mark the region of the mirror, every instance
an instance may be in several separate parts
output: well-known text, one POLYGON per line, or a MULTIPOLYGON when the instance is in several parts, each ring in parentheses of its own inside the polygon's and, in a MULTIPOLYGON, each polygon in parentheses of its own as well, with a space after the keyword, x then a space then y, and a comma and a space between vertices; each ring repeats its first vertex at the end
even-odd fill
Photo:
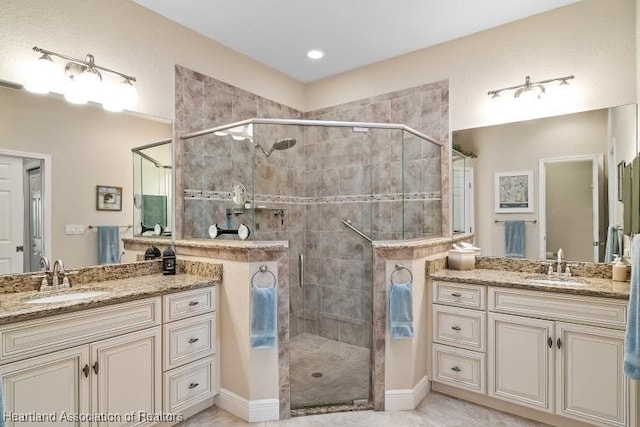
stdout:
MULTIPOLYGON (((110 113, 95 105, 71 105, 56 95, 36 95, 0 84, 0 174, 6 174, 13 169, 13 192, 0 190, 4 199, 0 203, 0 274, 39 270, 33 261, 41 252, 51 260, 62 259, 67 269, 98 264, 96 225, 119 225, 120 237, 132 236, 134 203, 133 174, 131 163, 132 148, 165 140, 173 135, 170 121, 131 113, 110 113), (98 209, 99 185, 121 189, 121 195, 115 199, 110 209, 98 209), (7 194, 14 194, 11 204, 7 194)), ((121 262, 135 261, 135 254, 120 256, 121 262)))
POLYGON ((608 225, 623 226, 623 206, 619 183, 624 165, 630 163, 638 152, 637 137, 637 105, 616 107, 500 125, 453 131, 453 143, 467 153, 474 153, 478 158, 467 159, 476 183, 472 193, 475 200, 475 245, 481 247, 483 255, 506 256, 506 220, 524 221, 524 246, 518 256, 535 259, 556 259, 558 250, 562 248, 566 260, 574 261, 603 262, 608 225), (528 176, 530 172, 533 178, 522 209, 501 209, 495 201, 500 198, 497 179, 512 175, 528 176), (584 204, 576 210, 578 199, 584 204))
POLYGON ((172 161, 173 157, 172 150, 172 139, 133 148, 133 169, 134 187, 133 202, 134 208, 133 213, 134 235, 171 237, 173 220, 173 204, 172 161))

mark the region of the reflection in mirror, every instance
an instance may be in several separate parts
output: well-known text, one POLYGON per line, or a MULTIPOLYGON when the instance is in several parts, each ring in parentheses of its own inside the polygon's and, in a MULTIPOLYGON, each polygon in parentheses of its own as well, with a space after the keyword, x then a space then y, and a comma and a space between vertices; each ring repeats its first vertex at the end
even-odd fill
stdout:
POLYGON ((452 207, 453 219, 452 223, 453 229, 453 233, 472 233, 474 228, 473 221, 473 178, 472 169, 470 166, 470 157, 454 149, 452 151, 452 207))
POLYGON ((473 152, 478 156, 470 161, 475 180, 475 245, 481 247, 483 255, 505 256, 506 238, 505 221, 523 221, 524 257, 537 259, 556 258, 559 249, 563 249, 565 259, 572 261, 603 261, 607 230, 610 225, 623 227, 623 204, 618 195, 620 164, 629 164, 638 152, 636 132, 637 108, 635 104, 617 107, 501 125, 462 130, 453 132, 453 144, 458 145, 466 152, 473 152), (530 195, 534 208, 534 212, 516 213, 497 212, 493 202, 495 197, 494 180, 495 174, 514 171, 531 171, 534 177, 530 195), (585 206, 576 210, 578 193, 585 206))
MULTIPOLYGON (((14 263, 8 260, 4 253, 0 254, 0 274, 37 270, 40 251, 51 260, 62 259, 67 269, 98 264, 97 231, 89 226, 110 225, 120 226, 120 237, 131 236, 133 211, 133 172, 131 166, 131 148, 170 138, 172 134, 171 123, 167 120, 125 113, 110 113, 95 105, 80 106, 69 104, 57 95, 35 95, 14 87, 0 86, 0 156, 16 159, 21 163, 16 169, 16 201, 9 210, 9 202, 0 201, 0 217, 6 221, 11 211, 12 231, 10 250, 13 259, 22 259, 14 263), (122 210, 105 211, 97 209, 97 186, 122 187, 122 210), (38 182, 37 164, 28 159, 40 161, 42 181, 38 182), (31 170, 32 176, 27 180, 25 176, 27 170, 31 170), (38 187, 42 188, 38 198, 38 187)), ((134 254, 124 254, 122 262, 136 261, 134 254)), ((11 168, 1 167, 6 171, 11 168)))
POLYGON ((134 233, 138 235, 151 236, 163 236, 170 237, 173 223, 172 209, 173 205, 172 168, 172 140, 168 139, 159 142, 133 148, 133 161, 134 187, 133 202, 134 206, 133 215, 134 233))

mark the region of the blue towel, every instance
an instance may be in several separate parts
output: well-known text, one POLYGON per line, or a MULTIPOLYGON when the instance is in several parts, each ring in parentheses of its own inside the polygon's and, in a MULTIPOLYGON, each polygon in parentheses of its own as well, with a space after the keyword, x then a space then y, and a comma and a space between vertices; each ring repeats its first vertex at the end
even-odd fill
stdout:
POLYGON ((624 360, 623 367, 625 375, 635 380, 640 380, 640 282, 640 234, 636 234, 633 239, 631 247, 632 255, 632 268, 630 286, 630 294, 625 339, 624 360))
POLYGON ((412 283, 396 284, 391 283, 389 303, 390 334, 392 338, 402 338, 413 337, 414 333, 412 307, 412 283))
POLYGON ((609 263, 613 262, 613 255, 615 254, 622 255, 619 248, 618 231, 616 225, 609 225, 607 233, 607 237, 605 251, 605 255, 604 262, 609 263))
POLYGON ((525 225, 523 220, 512 221, 505 221, 505 241, 506 257, 513 257, 524 258, 525 254, 525 225))
POLYGON ((98 236, 98 261, 100 265, 107 264, 114 264, 119 263, 120 250, 119 227, 117 226, 97 226, 98 236))
POLYGON ((251 321, 250 342, 251 348, 271 348, 275 346, 276 340, 276 319, 277 311, 276 286, 268 287, 252 287, 251 296, 251 321))

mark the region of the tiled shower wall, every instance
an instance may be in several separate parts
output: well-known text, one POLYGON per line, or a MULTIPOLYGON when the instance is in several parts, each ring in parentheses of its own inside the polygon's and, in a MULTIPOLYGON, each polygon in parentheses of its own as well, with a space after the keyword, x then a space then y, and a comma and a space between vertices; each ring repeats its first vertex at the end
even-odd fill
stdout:
POLYGON ((228 209, 236 208, 230 200, 232 185, 240 183, 255 194, 255 205, 267 208, 230 215, 233 229, 241 222, 249 224, 256 240, 287 240, 289 244, 291 320, 290 336, 307 332, 369 348, 371 335, 371 247, 369 243, 345 227, 340 219, 347 219, 375 240, 401 239, 404 226, 405 238, 441 236, 446 227, 447 196, 440 193, 448 178, 447 164, 449 155, 448 82, 439 82, 304 114, 300 112, 182 67, 176 66, 176 134, 182 134, 250 118, 297 118, 405 124, 446 143, 441 160, 441 148, 400 130, 371 129, 367 132, 355 132, 350 128, 305 127, 276 125, 254 125, 254 141, 267 148, 280 138, 296 138, 297 144, 286 151, 274 151, 268 158, 248 141, 237 141, 228 136, 207 135, 182 142, 176 140, 176 164, 181 173, 176 173, 177 203, 177 212, 184 211, 183 224, 176 224, 178 237, 207 237, 207 228, 214 222, 226 229, 228 209), (299 287, 298 254, 305 254, 305 287, 299 287), (410 199, 402 206, 401 196, 403 183, 410 199), (406 164, 403 177, 402 162, 403 153, 406 164))

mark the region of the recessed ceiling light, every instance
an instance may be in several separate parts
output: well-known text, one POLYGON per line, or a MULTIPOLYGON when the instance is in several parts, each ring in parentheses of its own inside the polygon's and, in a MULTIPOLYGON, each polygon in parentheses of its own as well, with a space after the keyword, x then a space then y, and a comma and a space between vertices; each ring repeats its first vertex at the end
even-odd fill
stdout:
POLYGON ((319 59, 323 57, 325 53, 320 50, 315 49, 307 52, 307 56, 311 59, 319 59))

